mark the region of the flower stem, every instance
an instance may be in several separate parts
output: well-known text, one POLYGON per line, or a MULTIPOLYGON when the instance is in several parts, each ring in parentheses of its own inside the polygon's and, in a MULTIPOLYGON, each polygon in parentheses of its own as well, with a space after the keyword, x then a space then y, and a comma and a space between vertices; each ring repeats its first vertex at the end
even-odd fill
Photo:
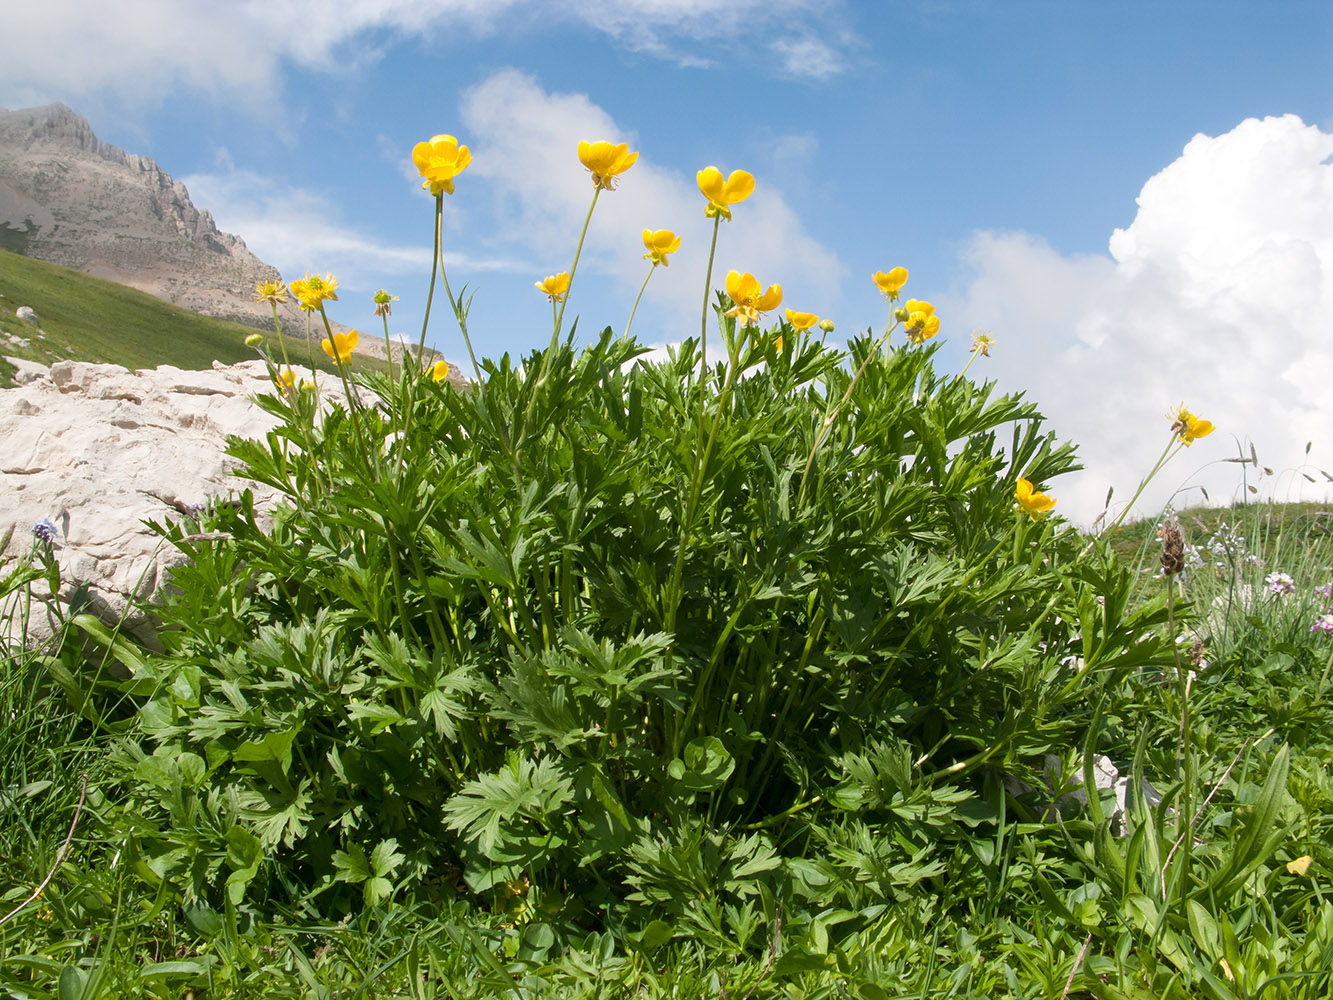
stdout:
POLYGON ((808 457, 798 492, 797 506, 800 507, 803 502, 809 475, 818 450, 822 445, 833 423, 847 402, 854 388, 870 361, 878 352, 882 343, 886 343, 897 323, 895 321, 883 334, 880 342, 875 344, 868 350, 865 358, 857 370, 840 400, 825 419, 819 430, 814 444, 808 457))
POLYGON ((384 326, 386 353, 386 357, 389 367, 390 382, 394 380, 394 370, 390 337, 387 320, 387 315, 382 315, 382 319, 384 326))
POLYGON ((594 209, 601 191, 601 186, 595 186, 594 195, 585 219, 569 274, 569 283, 556 318, 551 344, 552 348, 557 344, 562 327, 563 315, 569 299, 582 248, 594 209))
POLYGON ((968 360, 962 369, 959 374, 960 378, 965 375, 970 366, 980 352, 980 345, 971 352, 968 360))
POLYGON ((640 301, 648 283, 657 266, 656 261, 650 265, 650 269, 640 289, 633 306, 624 332, 623 337, 627 338, 640 301))
POLYGON ((431 270, 430 283, 416 359, 420 368, 424 354, 424 346, 435 284, 436 271, 440 261, 442 236, 442 215, 443 193, 436 194, 434 233, 434 246, 431 270))
POLYGON ((721 218, 720 214, 714 217, 714 226, 706 274, 701 321, 701 342, 700 346, 701 354, 701 380, 706 378, 707 369, 706 352, 706 337, 709 301, 711 290, 711 275, 714 263, 716 246, 721 218))

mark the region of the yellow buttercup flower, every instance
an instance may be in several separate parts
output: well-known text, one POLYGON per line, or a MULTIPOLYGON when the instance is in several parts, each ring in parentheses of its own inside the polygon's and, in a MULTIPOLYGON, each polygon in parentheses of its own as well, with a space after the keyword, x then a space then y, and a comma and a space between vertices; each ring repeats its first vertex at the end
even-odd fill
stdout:
POLYGON ((637 160, 639 152, 630 153, 626 143, 615 144, 605 141, 594 142, 580 141, 578 145, 578 156, 580 161, 592 174, 592 179, 595 187, 608 190, 614 189, 617 176, 628 170, 637 160))
POLYGON ((449 372, 449 366, 446 360, 441 359, 434 362, 430 370, 430 374, 432 379, 437 382, 443 381, 448 378, 449 372))
POLYGON ((1016 489, 1016 499, 1020 507, 1034 520, 1039 520, 1049 513, 1056 503, 1056 499, 1045 494, 1035 491, 1031 482, 1023 478, 1019 478, 1016 489))
POLYGON ((303 278, 292 282, 290 286, 291 293, 295 296, 304 311, 316 311, 323 301, 338 299, 337 291, 338 279, 329 272, 322 277, 317 273, 311 275, 308 271, 303 278))
POLYGON ((391 302, 400 300, 398 296, 391 296, 386 290, 380 289, 374 294, 373 299, 375 304, 374 315, 382 317, 387 317, 391 315, 391 302))
POLYGON ((735 304, 732 309, 726 311, 725 316, 743 318, 747 326, 757 324, 761 313, 772 310, 781 304, 783 294, 781 286, 776 284, 770 285, 767 291, 762 291, 761 283, 751 274, 747 272, 743 274, 733 270, 728 273, 725 285, 727 293, 735 304))
POLYGON ((258 281, 253 299, 258 302, 268 302, 275 305, 284 304, 288 301, 284 284, 280 279, 275 281, 258 281))
POLYGON ((648 252, 643 255, 644 259, 651 259, 654 265, 668 266, 667 255, 676 252, 680 246, 680 237, 670 230, 665 230, 652 231, 645 228, 643 232, 643 243, 648 252))
POLYGON ((888 300, 892 301, 897 299, 898 293, 908 280, 908 270, 904 267, 899 266, 892 269, 888 273, 877 271, 873 276, 873 280, 876 285, 885 295, 888 300))
POLYGON ((275 386, 283 396, 295 395, 296 377, 294 371, 289 369, 284 372, 278 372, 275 376, 273 380, 275 386))
POLYGON ((535 287, 544 294, 546 294, 551 301, 556 302, 562 301, 570 286, 570 275, 566 272, 562 272, 556 275, 547 276, 543 281, 535 282, 535 287))
POLYGON ((433 137, 428 141, 417 143, 412 150, 412 160, 424 179, 422 187, 437 197, 444 193, 452 194, 454 190, 454 178, 468 166, 472 159, 469 147, 459 144, 454 136, 441 134, 433 137))
POLYGON ((321 345, 326 354, 337 363, 343 364, 348 362, 359 340, 359 332, 353 328, 345 333, 334 333, 332 340, 325 338, 321 341, 321 345))
POLYGON ((735 170, 726 179, 715 166, 709 166, 698 172, 697 181, 700 192, 707 198, 709 203, 705 211, 707 218, 721 217, 731 221, 730 206, 745 200, 754 191, 755 181, 751 174, 743 170, 735 170))
POLYGON ((1200 419, 1187 410, 1182 402, 1175 412, 1171 429, 1173 434, 1177 435, 1185 446, 1191 445, 1195 439, 1209 435, 1215 429, 1213 424, 1209 421, 1200 419))
POLYGON ((816 314, 799 312, 793 310, 789 308, 786 311, 786 319, 789 325, 799 331, 804 331, 809 329, 819 323, 819 318, 816 314))
POLYGON ((938 317, 934 316, 934 306, 927 301, 908 300, 900 312, 906 311, 907 315, 905 322, 908 340, 913 343, 921 343, 933 337, 938 333, 940 322, 938 317))

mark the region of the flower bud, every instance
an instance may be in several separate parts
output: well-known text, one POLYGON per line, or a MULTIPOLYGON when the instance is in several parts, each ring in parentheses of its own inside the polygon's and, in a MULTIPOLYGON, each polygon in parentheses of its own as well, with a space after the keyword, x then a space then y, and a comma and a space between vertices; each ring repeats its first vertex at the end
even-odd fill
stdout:
POLYGON ((834 324, 832 320, 828 319, 823 319, 818 323, 819 328, 826 333, 830 333, 834 331, 834 324))
POLYGON ((251 334, 245 338, 244 344, 249 347, 257 347, 261 345, 263 341, 262 335, 257 334, 251 334))

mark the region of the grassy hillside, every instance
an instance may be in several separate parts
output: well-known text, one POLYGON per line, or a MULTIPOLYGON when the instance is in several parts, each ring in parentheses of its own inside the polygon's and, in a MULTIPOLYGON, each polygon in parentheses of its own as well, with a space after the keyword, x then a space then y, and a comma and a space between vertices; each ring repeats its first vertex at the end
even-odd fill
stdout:
MULTIPOLYGON (((256 358, 254 350, 244 345, 245 337, 256 332, 253 328, 196 314, 134 289, 67 268, 0 250, 0 335, 0 354, 28 359, 45 364, 64 359, 118 364, 133 370, 166 364, 185 369, 207 369, 216 360, 227 364, 256 358), (31 306, 39 316, 41 330, 13 315, 20 305, 31 306), (13 336, 27 342, 27 347, 12 340, 13 336)), ((0 386, 12 385, 13 367, 0 360, 0 386)), ((358 357, 358 365, 383 366, 378 362, 358 357)), ((331 363, 317 350, 322 367, 332 371, 331 363)), ((296 361, 305 355, 304 347, 291 360, 296 361)))

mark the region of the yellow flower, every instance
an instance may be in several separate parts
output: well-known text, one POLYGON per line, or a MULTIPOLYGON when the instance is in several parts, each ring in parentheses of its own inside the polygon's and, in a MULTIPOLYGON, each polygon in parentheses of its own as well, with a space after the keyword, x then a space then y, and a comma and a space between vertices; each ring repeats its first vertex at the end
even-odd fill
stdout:
POLYGON ((938 333, 940 322, 938 317, 934 316, 934 306, 927 301, 908 300, 900 312, 907 312, 906 327, 908 340, 918 344, 933 337, 938 333))
POLYGON ((430 374, 432 379, 437 382, 443 381, 448 378, 449 372, 449 366, 446 360, 440 359, 433 364, 430 370, 430 374))
POLYGON ((761 283, 751 274, 747 272, 743 274, 733 270, 728 273, 725 285, 728 296, 734 301, 734 307, 725 313, 726 316, 744 318, 746 326, 758 324, 760 313, 774 309, 781 304, 783 294, 781 286, 776 284, 770 285, 767 291, 763 293, 761 283))
POLYGON ((651 259, 654 265, 669 266, 667 255, 676 252, 680 246, 680 238, 674 232, 667 230, 652 231, 648 229, 643 229, 643 244, 649 252, 643 255, 644 259, 651 259))
POLYGON ((292 282, 290 286, 291 293, 296 297, 302 309, 306 311, 314 311, 319 309, 322 302, 328 300, 336 301, 338 297, 336 292, 338 279, 329 273, 322 277, 317 273, 311 275, 308 271, 302 279, 292 282))
POLYGON ((285 372, 278 372, 273 379, 274 385, 283 396, 295 395, 295 374, 290 368, 285 372))
POLYGON ((334 333, 332 341, 325 337, 321 342, 322 348, 329 357, 340 364, 348 363, 359 340, 359 331, 352 329, 345 333, 334 333))
POLYGON ((1016 489, 1016 499, 1020 507, 1034 520, 1039 520, 1047 514, 1056 505, 1056 500, 1048 495, 1035 491, 1031 482, 1023 478, 1019 478, 1016 489))
POLYGON ((535 287, 544 294, 546 294, 551 301, 556 302, 562 301, 570 286, 570 275, 566 272, 562 272, 556 275, 547 276, 543 281, 535 282, 535 287))
POLYGON ((1300 876, 1304 876, 1307 872, 1312 862, 1311 856, 1305 855, 1291 861, 1287 863, 1286 868, 1289 873, 1300 876))
POLYGON ((799 331, 805 331, 816 325, 819 321, 819 317, 816 314, 797 312, 789 308, 786 311, 786 319, 789 325, 799 331))
POLYGON ((578 145, 578 156, 582 164, 591 171, 594 186, 601 189, 614 190, 616 177, 630 168, 637 160, 638 152, 630 153, 626 143, 615 144, 605 141, 594 142, 580 141, 578 145))
POLYGON ((712 165, 698 172, 697 181, 699 189, 709 202, 705 212, 708 218, 722 217, 730 221, 732 217, 729 206, 745 200, 753 192, 755 183, 753 176, 744 170, 733 171, 725 180, 719 170, 712 165))
POLYGON ((1209 435, 1215 429, 1213 424, 1209 421, 1200 419, 1187 410, 1183 403, 1176 410, 1171 428, 1173 434, 1177 435, 1185 446, 1191 445, 1195 439, 1209 435))
POLYGON ((374 315, 381 317, 387 317, 391 315, 391 309, 390 302, 399 300, 399 296, 391 296, 387 291, 380 289, 373 295, 373 300, 376 304, 374 311, 374 315))
POLYGON ((433 137, 428 141, 417 143, 412 152, 413 162, 424 179, 422 187, 437 197, 444 193, 452 194, 454 190, 454 178, 470 164, 472 157, 468 147, 459 145, 455 136, 441 134, 433 137))
POLYGON ((819 322, 819 328, 826 333, 830 333, 834 331, 835 327, 834 322, 830 319, 825 318, 819 322))
POLYGON ((973 331, 971 349, 974 354, 978 353, 984 356, 989 356, 989 349, 998 342, 988 331, 983 330, 973 331))
POLYGON ((253 299, 258 302, 269 302, 275 305, 284 304, 288 301, 284 284, 280 279, 275 281, 258 281, 253 299))
POLYGON ((897 299, 898 293, 908 280, 908 270, 904 267, 899 266, 892 269, 888 273, 877 271, 873 276, 873 280, 890 302, 897 299))

